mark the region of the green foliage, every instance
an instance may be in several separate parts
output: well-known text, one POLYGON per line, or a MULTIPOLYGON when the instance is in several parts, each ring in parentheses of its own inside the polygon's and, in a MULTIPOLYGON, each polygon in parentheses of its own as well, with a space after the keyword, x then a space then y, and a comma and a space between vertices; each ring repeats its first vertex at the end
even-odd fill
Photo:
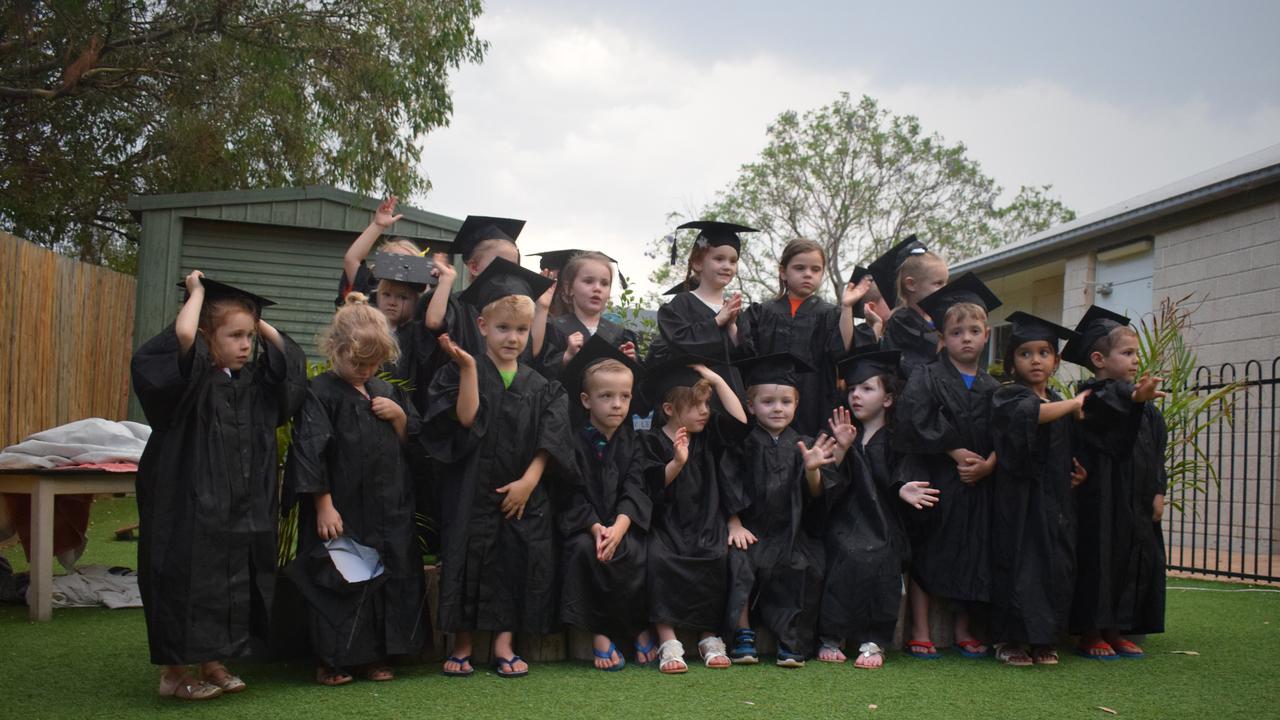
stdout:
POLYGON ((452 110, 447 78, 460 64, 481 62, 488 45, 476 37, 472 23, 482 10, 477 0, 33 0, 3 6, 0 21, 0 227, 47 247, 127 271, 136 265, 137 226, 124 207, 129 193, 166 193, 329 183, 364 193, 408 195, 429 188, 429 180, 418 171, 423 135, 448 123, 452 110))
POLYGON ((1138 327, 1140 346, 1140 375, 1151 375, 1163 378, 1161 389, 1167 394, 1160 402, 1160 408, 1167 425, 1168 433, 1165 461, 1169 482, 1168 497, 1172 498, 1206 489, 1206 478, 1217 485, 1219 480, 1216 468, 1200 443, 1201 436, 1221 421, 1233 426, 1234 395, 1243 385, 1230 383, 1216 389, 1197 389, 1194 378, 1198 359, 1185 343, 1184 333, 1194 309, 1185 306, 1192 296, 1188 295, 1176 300, 1164 298, 1158 311, 1142 319, 1138 327))
POLYGON ((616 301, 610 300, 605 312, 616 315, 616 322, 637 332, 637 357, 643 358, 647 353, 653 338, 657 333, 656 318, 646 309, 653 307, 655 303, 647 303, 642 300, 632 287, 623 291, 616 301))
MULTIPOLYGON (((964 144, 949 145, 939 134, 927 134, 916 117, 893 114, 867 95, 856 101, 843 92, 832 104, 802 114, 786 110, 768 127, 768 142, 757 160, 741 166, 737 179, 698 215, 702 218, 740 222, 762 230, 746 236, 738 272, 743 291, 758 301, 779 291, 778 265, 783 245, 792 238, 805 237, 821 243, 828 253, 826 296, 836 297, 856 264, 865 264, 907 234, 917 233, 951 262, 1075 218, 1072 211, 1048 196, 1049 187, 1024 187, 1006 207, 996 207, 1002 190, 968 154, 964 144)), ((677 253, 682 263, 675 269, 665 265, 652 276, 655 282, 673 284, 685 275, 684 261, 695 233, 679 239, 677 253)), ((670 248, 663 239, 653 242, 652 257, 666 258, 670 248)), ((672 213, 670 225, 677 225, 682 216, 672 213)))

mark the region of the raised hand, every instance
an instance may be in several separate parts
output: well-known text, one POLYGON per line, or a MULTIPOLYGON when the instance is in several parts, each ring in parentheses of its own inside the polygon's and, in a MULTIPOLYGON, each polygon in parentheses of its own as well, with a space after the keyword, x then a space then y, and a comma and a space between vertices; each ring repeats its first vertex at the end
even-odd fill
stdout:
POLYGON ((674 461, 682 466, 687 463, 689 452, 689 435, 686 428, 679 427, 673 440, 674 452, 674 461))
POLYGON ((1148 402, 1158 398, 1162 398, 1166 396, 1165 392, 1158 390, 1158 385, 1163 382, 1163 378, 1147 375, 1143 375, 1136 384, 1131 397, 1134 402, 1148 402))
POLYGON ((840 447, 846 450, 853 445, 857 435, 857 428, 853 425, 850 411, 843 407, 838 407, 833 410, 832 417, 828 420, 835 441, 840 447))
POLYGON ((202 288, 203 286, 200 279, 204 276, 203 272, 199 270, 193 270, 185 277, 185 284, 186 288, 189 293, 194 293, 196 289, 202 288))
POLYGON ((402 214, 394 214, 399 199, 395 195, 391 195, 384 200, 378 207, 375 212, 372 221, 373 224, 384 230, 389 228, 404 217, 402 214))
POLYGON ((872 329, 877 338, 883 337, 884 329, 884 318, 875 312, 872 303, 868 303, 864 305, 864 315, 865 319, 872 329))
POLYGON ((434 253, 432 256, 433 265, 431 273, 434 277, 438 278, 438 285, 447 288, 452 287, 457 273, 455 269, 448 259, 448 255, 444 253, 434 253))
POLYGON ((566 364, 581 350, 584 343, 584 336, 582 332, 574 332, 566 338, 567 345, 564 354, 563 362, 566 364))
POLYGON ((635 343, 628 341, 619 346, 619 350, 625 355, 632 360, 637 360, 637 349, 635 343))
POLYGON ((833 437, 823 434, 814 441, 813 447, 807 447, 803 440, 797 442, 797 446, 801 454, 805 470, 816 470, 835 461, 834 452, 836 448, 836 441, 833 437))
POLYGON ((937 503, 940 495, 940 490, 930 487, 929 482, 917 481, 904 483, 899 490, 899 497, 909 505, 919 510, 932 507, 937 503))
POLYGON ((443 352, 461 368, 475 368, 475 358, 468 353, 459 346, 446 334, 441 334, 438 339, 438 343, 443 352))
POLYGON ((873 282, 873 278, 869 275, 865 275, 857 284, 851 283, 846 284, 842 294, 842 305, 846 307, 854 307, 869 291, 873 282))

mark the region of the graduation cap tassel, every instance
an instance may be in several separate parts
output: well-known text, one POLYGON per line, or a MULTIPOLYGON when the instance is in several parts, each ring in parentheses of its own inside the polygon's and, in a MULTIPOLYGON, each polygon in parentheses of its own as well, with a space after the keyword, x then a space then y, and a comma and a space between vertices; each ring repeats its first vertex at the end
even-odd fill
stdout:
POLYGON ((677 236, 673 233, 666 236, 665 239, 670 245, 670 264, 674 267, 677 263, 678 258, 677 253, 677 236))

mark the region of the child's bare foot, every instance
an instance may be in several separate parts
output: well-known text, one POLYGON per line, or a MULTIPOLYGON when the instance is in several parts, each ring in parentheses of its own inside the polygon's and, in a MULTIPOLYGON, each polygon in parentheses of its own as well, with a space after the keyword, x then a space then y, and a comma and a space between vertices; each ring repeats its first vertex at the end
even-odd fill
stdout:
POLYGON ((907 651, 914 657, 920 659, 937 659, 939 656, 933 643, 927 640, 910 640, 907 644, 907 651))
POLYGON ((1001 643, 996 645, 996 651, 995 656, 998 661, 1008 666, 1021 667, 1032 666, 1033 660, 1022 646, 1010 643, 1001 643))
POLYGON ((957 639, 954 646, 965 658, 977 658, 986 656, 989 649, 980 641, 973 637, 969 637, 964 639, 957 639))
POLYGON ((395 679, 395 674, 393 668, 383 662, 368 664, 363 670, 366 679, 376 682, 385 682, 395 679))
POLYGON ((877 644, 873 642, 867 642, 861 644, 859 648, 859 654, 853 665, 861 669, 877 669, 883 666, 884 662, 884 650, 877 644))
POLYGON ((1103 639, 1112 646, 1116 654, 1122 657, 1133 658, 1141 658, 1145 656, 1143 649, 1139 646, 1116 632, 1111 631, 1102 633, 1103 639))
POLYGON ((638 665, 647 665, 653 662, 658 656, 658 648, 649 630, 644 630, 635 637, 636 661, 638 665))
POLYGON ((529 673, 529 666, 521 657, 515 654, 513 647, 513 633, 508 631, 495 634, 493 656, 496 662, 498 675, 505 678, 523 677, 529 673))
POLYGON ((1032 649, 1032 657, 1035 664, 1041 665, 1055 665, 1059 664, 1059 657, 1056 649, 1049 646, 1038 646, 1032 649))
POLYGON ((659 654, 660 671, 665 674, 682 674, 688 671, 688 667, 684 657, 684 647, 677 639, 670 639, 663 642, 659 649, 659 654))
POLYGON ((723 669, 730 666, 731 662, 722 639, 717 636, 707 634, 698 643, 699 652, 707 668, 723 669))
POLYGON ((602 634, 596 634, 593 639, 593 646, 594 664, 596 668, 605 671, 620 670, 625 664, 625 660, 612 641, 606 636, 602 634))
POLYGON ((333 687, 347 684, 353 681, 353 676, 344 670, 327 667, 322 665, 316 669, 316 682, 322 685, 333 687))
POLYGON ((159 685, 158 691, 161 696, 184 700, 203 700, 215 698, 223 694, 223 690, 215 685, 195 678, 185 666, 169 666, 162 673, 159 685))
POLYGON ((454 637, 454 643, 452 653, 443 664, 443 672, 446 676, 457 677, 471 676, 474 672, 474 667, 471 663, 472 648, 472 637, 470 632, 459 632, 454 637))
POLYGON ((1078 656, 1092 659, 1107 660, 1114 660, 1118 657, 1112 645, 1102 638, 1101 633, 1095 631, 1081 636, 1075 651, 1078 656))
POLYGON ((824 641, 819 648, 817 657, 819 661, 830 663, 844 663, 847 659, 841 648, 833 642, 824 641))

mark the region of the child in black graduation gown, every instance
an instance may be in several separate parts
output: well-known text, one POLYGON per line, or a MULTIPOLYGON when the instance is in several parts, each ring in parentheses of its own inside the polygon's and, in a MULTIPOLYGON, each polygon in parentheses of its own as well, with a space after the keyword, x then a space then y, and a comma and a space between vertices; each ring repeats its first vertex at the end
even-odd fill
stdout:
POLYGON ((300 499, 297 564, 305 586, 319 598, 302 593, 318 605, 309 614, 311 646, 320 661, 316 682, 334 687, 352 681, 349 669, 362 666, 366 678, 377 681, 394 679, 394 672, 385 660, 390 656, 419 653, 430 628, 423 623, 425 584, 414 519, 415 495, 407 448, 418 442, 419 415, 402 390, 375 376, 382 363, 395 359, 398 347, 383 318, 359 293, 351 293, 321 336, 320 348, 333 368, 314 378, 294 426, 286 477, 288 492, 300 499), (384 572, 376 584, 360 592, 329 592, 322 582, 327 573, 324 544, 341 536, 377 551, 384 572))
POLYGON ((926 481, 896 482, 897 453, 892 449, 891 431, 892 413, 901 385, 899 352, 877 350, 873 347, 842 360, 839 369, 846 383, 848 408, 836 408, 830 423, 845 460, 822 488, 827 507, 825 529, 826 575, 819 622, 821 642, 818 659, 825 662, 841 663, 847 660, 843 648, 857 646, 856 668, 881 668, 897 622, 902 594, 902 571, 910 550, 900 516, 906 505, 920 510, 934 505, 939 492, 926 481))
POLYGON ((781 291, 778 297, 765 303, 753 303, 746 311, 751 338, 750 346, 760 356, 791 352, 811 369, 797 374, 799 400, 792 425, 799 434, 812 438, 824 430, 831 409, 839 403, 834 365, 850 348, 854 340, 854 306, 870 284, 869 280, 861 286, 846 286, 841 308, 826 302, 817 294, 824 277, 826 256, 822 246, 812 240, 796 239, 787 243, 780 258, 781 291))
POLYGON ((574 464, 577 471, 557 480, 557 522, 564 539, 561 603, 561 621, 592 632, 596 668, 608 671, 622 670, 626 663, 613 638, 635 638, 636 660, 643 665, 655 659, 656 647, 649 632, 645 576, 647 564, 646 535, 653 507, 644 484, 644 458, 637 435, 631 426, 629 409, 638 369, 628 356, 598 335, 590 339, 565 370, 567 393, 579 407, 569 413, 574 422, 574 464))
MULTIPOLYGON (((520 254, 516 241, 525 224, 523 220, 483 216, 468 216, 459 230, 451 246, 451 252, 461 257, 471 277, 477 278, 496 262, 510 270, 520 265, 520 254)), ((477 322, 483 308, 474 305, 465 293, 436 292, 425 307, 424 320, 427 328, 437 335, 447 333, 456 346, 475 358, 486 353, 486 345, 477 322)), ((552 282, 541 295, 534 298, 535 308, 530 325, 529 340, 519 360, 550 379, 557 379, 562 368, 560 360, 563 349, 554 347, 547 337, 548 314, 554 287, 552 282)), ((434 268, 440 288, 452 288, 457 272, 443 255, 434 258, 434 268)))
POLYGON ((1090 659, 1141 658, 1144 650, 1124 635, 1160 633, 1164 628, 1165 556, 1160 526, 1167 478, 1164 460, 1167 432, 1162 415, 1152 401, 1164 395, 1157 388, 1162 379, 1149 376, 1137 377, 1139 366, 1139 339, 1125 317, 1096 306, 1088 310, 1076 329, 1081 339, 1064 347, 1063 358, 1092 370, 1095 377, 1080 383, 1080 391, 1090 391, 1079 428, 1077 454, 1089 477, 1076 491, 1077 533, 1077 576, 1069 623, 1070 632, 1081 637, 1075 652, 1090 659))
POLYGON ((948 282, 948 269, 942 258, 928 251, 925 245, 913 235, 900 242, 870 264, 870 270, 885 301, 894 310, 884 322, 880 345, 881 349, 901 351, 904 377, 910 380, 916 369, 932 361, 938 356, 939 330, 936 326, 938 319, 929 317, 920 302, 948 282))
POLYGON ((306 390, 305 357, 294 342, 261 319, 261 310, 271 301, 204 277, 197 269, 184 280, 189 295, 173 325, 139 347, 131 361, 132 384, 153 431, 138 466, 137 487, 140 526, 138 573, 152 663, 163 665, 159 694, 192 701, 243 690, 246 685, 223 666, 222 660, 250 653, 252 639, 265 640, 276 572, 277 486, 276 428, 293 416, 306 390), (251 360, 255 335, 263 338, 260 355, 251 360), (190 674, 187 665, 201 663, 202 681, 190 674))
POLYGON ((435 374, 422 436, 427 450, 442 466, 436 476, 443 487, 443 541, 438 625, 454 635, 453 653, 444 664, 445 675, 471 675, 472 631, 494 631, 494 653, 500 677, 526 676, 529 665, 513 652, 513 630, 545 635, 555 622, 556 598, 554 527, 549 496, 540 482, 549 462, 565 465, 573 455, 565 394, 559 383, 546 379, 518 360, 526 347, 534 313, 533 300, 551 286, 551 281, 517 266, 494 263, 463 294, 461 301, 481 309, 477 329, 485 344, 485 353, 474 358, 444 334, 440 346, 454 361, 435 374))
POLYGON ((665 422, 640 435, 645 455, 645 477, 654 506, 648 545, 648 588, 650 615, 659 636, 659 666, 663 673, 687 672, 683 646, 676 638, 676 626, 700 630, 699 651, 707 667, 722 668, 731 665, 722 639, 715 632, 723 623, 727 577, 728 517, 739 510, 734 501, 741 495, 722 471, 720 457, 725 449, 743 440, 748 430, 746 414, 733 391, 722 377, 689 357, 675 357, 647 369, 645 394, 662 412, 665 422), (713 390, 725 411, 713 411, 710 403, 713 390))
MULTIPOLYGON (((674 297, 657 310, 658 336, 653 339, 645 363, 660 363, 674 356, 689 354, 712 359, 718 362, 754 356, 755 352, 750 345, 751 335, 740 292, 727 297, 726 288, 736 276, 741 242, 738 232, 757 232, 745 226, 715 221, 694 221, 682 225, 677 229, 696 229, 700 231, 690 252, 685 281, 666 293, 674 297)), ((744 392, 738 371, 730 367, 722 369, 726 380, 741 400, 744 392)), ((660 402, 658 398, 648 398, 652 403, 660 402)), ((673 244, 673 266, 675 249, 673 244)))
POLYGON ((911 581, 909 589, 911 628, 908 650, 916 657, 928 659, 938 657, 929 637, 929 605, 931 596, 953 600, 956 648, 966 657, 983 657, 988 649, 973 636, 969 626, 970 613, 989 600, 990 566, 989 558, 991 483, 984 479, 994 471, 996 459, 989 430, 990 402, 998 383, 980 367, 981 354, 988 339, 987 313, 1001 302, 970 272, 922 300, 922 309, 942 322, 944 350, 936 359, 914 371, 899 398, 894 427, 894 447, 901 455, 897 480, 927 482, 939 492, 937 505, 909 515, 912 550, 911 581))
POLYGON ((750 615, 769 628, 778 639, 777 665, 784 667, 802 667, 813 650, 824 563, 822 545, 805 521, 814 497, 820 494, 824 468, 838 461, 835 439, 825 434, 816 439, 800 435, 791 426, 800 401, 799 375, 812 369, 788 352, 755 358, 742 363, 753 426, 745 442, 730 448, 724 455, 724 473, 740 496, 738 511, 729 517, 729 590, 725 625, 735 629, 730 657, 735 664, 753 664, 759 661, 750 615))
POLYGON ((1010 314, 1011 332, 1004 358, 1005 373, 1014 380, 994 392, 991 415, 992 434, 998 461, 993 483, 991 542, 992 569, 990 631, 997 659, 1008 665, 1057 664, 1058 658, 1054 645, 1065 630, 1073 586, 1075 555, 1075 515, 1072 487, 1084 479, 1082 467, 1072 457, 1076 418, 1088 392, 1064 400, 1047 385, 1059 365, 1058 340, 1075 338, 1074 332, 1025 312, 1010 314))
POLYGON ((604 316, 613 284, 613 260, 600 252, 564 251, 541 253, 544 259, 568 253, 568 257, 558 269, 556 291, 552 306, 549 332, 554 336, 554 346, 563 349, 562 364, 567 365, 591 337, 599 337, 625 354, 632 361, 636 360, 638 338, 635 333, 604 316))

